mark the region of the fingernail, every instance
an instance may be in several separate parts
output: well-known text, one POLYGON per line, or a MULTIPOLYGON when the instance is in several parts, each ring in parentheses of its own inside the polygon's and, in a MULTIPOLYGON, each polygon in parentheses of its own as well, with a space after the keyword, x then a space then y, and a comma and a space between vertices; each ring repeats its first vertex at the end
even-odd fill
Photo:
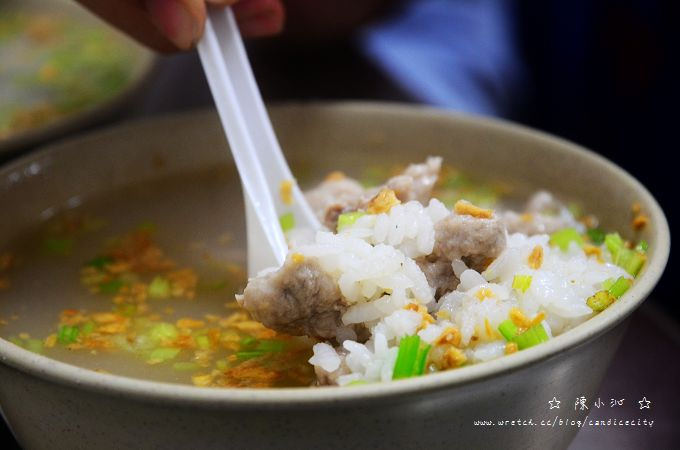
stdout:
POLYGON ((199 39, 200 29, 200 25, 196 19, 180 1, 176 0, 145 0, 145 3, 152 20, 161 33, 181 49, 188 49, 199 39))

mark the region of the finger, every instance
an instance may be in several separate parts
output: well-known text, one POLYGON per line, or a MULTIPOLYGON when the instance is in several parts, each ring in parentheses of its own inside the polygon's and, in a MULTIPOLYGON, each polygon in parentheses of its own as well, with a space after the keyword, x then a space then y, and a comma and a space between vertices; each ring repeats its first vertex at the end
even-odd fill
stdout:
POLYGON ((194 46, 202 35, 204 26, 206 12, 205 8, 205 4, 203 0, 144 0, 144 3, 153 23, 160 32, 180 49, 186 50, 194 46))
POLYGON ((256 37, 269 36, 281 32, 283 28, 285 17, 284 9, 280 0, 241 0, 233 6, 235 16, 242 34, 248 37, 256 37))
MULTIPOLYGON (((162 52, 170 52, 189 48, 198 41, 203 31, 205 12, 205 4, 200 0, 77 0, 85 7, 143 44, 162 52)), ((234 13, 244 36, 255 37, 276 34, 283 28, 284 18, 284 9, 279 0, 205 0, 211 3, 227 6, 234 5, 234 13)))

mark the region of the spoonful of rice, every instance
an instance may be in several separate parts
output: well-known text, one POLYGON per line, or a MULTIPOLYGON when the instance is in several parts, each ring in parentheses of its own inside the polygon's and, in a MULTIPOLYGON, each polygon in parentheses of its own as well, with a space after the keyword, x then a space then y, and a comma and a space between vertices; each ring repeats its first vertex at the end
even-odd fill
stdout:
POLYGON ((284 232, 296 226, 319 230, 321 226, 294 179, 277 140, 252 72, 238 27, 230 7, 222 9, 209 7, 203 39, 198 43, 198 52, 226 135, 242 182, 246 215, 248 247, 248 273, 253 276, 262 269, 283 264, 287 251, 284 232))

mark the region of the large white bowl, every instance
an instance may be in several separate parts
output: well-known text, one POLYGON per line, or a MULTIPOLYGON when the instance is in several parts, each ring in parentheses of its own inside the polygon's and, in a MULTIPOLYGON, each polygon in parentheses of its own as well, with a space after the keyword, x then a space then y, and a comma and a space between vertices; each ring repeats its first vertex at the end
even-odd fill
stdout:
MULTIPOLYGON (((649 260, 633 287, 616 303, 589 321, 541 345, 496 360, 428 376, 380 384, 344 388, 214 389, 163 383, 102 374, 65 364, 24 350, 0 339, 0 405, 19 442, 28 448, 399 448, 565 448, 579 429, 568 421, 581 419, 586 412, 572 409, 574 398, 595 395, 625 329, 625 319, 645 299, 661 275, 670 250, 669 232, 663 213, 648 191, 627 173, 601 157, 568 142, 509 123, 455 115, 432 109, 385 104, 351 103, 275 107, 271 111, 280 140, 294 166, 322 171, 356 168, 368 162, 405 162, 423 159, 425 154, 438 154, 457 167, 507 181, 548 188, 557 193, 583 201, 587 210, 597 212, 606 228, 628 230, 630 205, 637 200, 652 220, 642 235, 649 243, 649 260), (534 425, 499 426, 497 420, 531 420, 534 425), (550 410, 548 403, 554 396, 563 401, 561 409, 550 410), (494 426, 474 425, 483 420, 493 421, 494 426), (556 417, 568 422, 551 425, 556 417)), ((35 221, 40 212, 77 194, 86 197, 132 183, 229 163, 226 142, 213 112, 201 112, 145 121, 105 130, 44 149, 0 170, 0 209, 8 220, 0 220, 0 243, 35 221), (159 155, 167 162, 161 169, 151 161, 159 155)))

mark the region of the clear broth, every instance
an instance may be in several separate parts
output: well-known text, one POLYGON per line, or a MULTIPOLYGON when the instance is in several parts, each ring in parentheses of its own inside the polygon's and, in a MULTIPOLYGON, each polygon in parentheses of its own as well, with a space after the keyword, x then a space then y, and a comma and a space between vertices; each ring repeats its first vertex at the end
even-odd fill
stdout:
MULTIPOLYGON (((307 339, 279 336, 250 321, 234 302, 234 294, 241 291, 245 282, 245 261, 243 204, 238 179, 233 170, 219 169, 136 185, 95 198, 67 211, 63 211, 13 241, 7 250, 13 262, 3 275, 9 284, 0 293, 0 336, 40 352, 48 357, 89 369, 152 380, 213 386, 281 387, 310 385, 314 382, 313 370, 307 362, 313 342, 307 339), (151 238, 163 252, 175 262, 175 269, 188 268, 198 277, 193 300, 182 294, 175 298, 147 299, 144 313, 114 303, 118 292, 91 292, 91 287, 82 282, 84 267, 108 252, 114 239, 137 232, 147 230, 151 238), (192 336, 175 357, 159 362, 150 355, 155 348, 127 351, 118 346, 111 348, 89 347, 79 348, 92 313, 116 312, 129 323, 126 331, 119 334, 136 348, 136 338, 156 322, 172 323, 181 334, 192 336), (50 336, 60 335, 59 322, 66 309, 89 318, 74 325, 80 329, 77 340, 69 343, 66 337, 49 346, 50 336), (202 321, 204 326, 182 329, 176 324, 181 318, 202 321), (196 341, 199 334, 210 336, 210 345, 199 346, 196 341), (47 344, 36 350, 36 341, 42 341, 47 344), (224 324, 231 318, 236 320, 236 326, 224 324), (265 345, 265 351, 257 350, 263 341, 265 345), (149 317, 153 319, 148 327, 144 324, 149 317)), ((134 276, 149 286, 156 276, 167 277, 167 272, 148 271, 134 276)), ((157 348, 178 347, 167 342, 157 348)), ((96 328, 107 323, 95 322, 96 328)))
MULTIPOLYGON (((160 381, 219 387, 266 387, 309 386, 315 383, 314 371, 308 361, 314 341, 306 338, 281 336, 250 320, 234 301, 234 297, 245 285, 245 228, 240 184, 233 168, 218 168, 135 185, 90 199, 83 204, 62 211, 11 242, 8 248, 0 249, 0 336, 49 357, 92 370, 160 381), (123 276, 112 273, 116 261, 101 260, 111 257, 122 236, 139 236, 176 263, 172 270, 144 270, 123 276), (151 299, 151 286, 157 276, 167 283, 170 271, 185 268, 198 278, 192 293, 151 299), (119 302, 123 290, 133 290, 134 283, 141 284, 147 298, 142 301, 119 302), (149 336, 157 336, 150 329, 160 323, 178 335, 149 345, 149 336), (110 284, 121 279, 125 279, 124 287, 110 284), (109 326, 122 325, 118 332, 110 331, 109 326), (68 335, 76 327, 78 336, 68 335), (3 249, 6 260, 4 269, 2 261, 3 249), (102 273, 109 277, 101 282, 102 273)), ((510 192, 509 187, 485 183, 445 166, 435 196, 450 205, 463 196, 483 206, 493 206, 510 192)), ((404 168, 376 166, 367 168, 359 179, 366 185, 378 184, 404 168)))

